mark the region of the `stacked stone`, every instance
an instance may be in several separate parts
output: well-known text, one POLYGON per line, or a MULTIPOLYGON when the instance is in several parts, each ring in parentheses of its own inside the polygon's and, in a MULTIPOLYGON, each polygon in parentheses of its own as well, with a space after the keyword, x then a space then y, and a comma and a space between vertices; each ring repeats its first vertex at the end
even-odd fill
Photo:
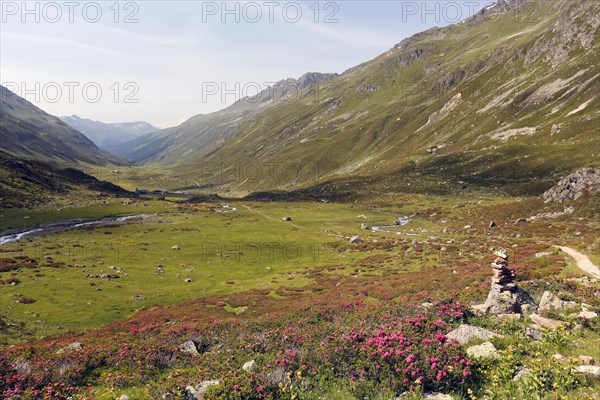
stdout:
POLYGON ((508 256, 504 250, 499 250, 493 254, 497 257, 491 265, 493 269, 492 290, 500 292, 505 291, 511 291, 516 288, 516 284, 514 283, 515 275, 514 271, 508 268, 508 256))
POLYGON ((491 265, 493 269, 493 274, 490 291, 487 299, 485 303, 473 306, 473 310, 478 313, 509 314, 520 314, 529 315, 537 309, 537 306, 530 294, 521 288, 514 282, 515 278, 515 272, 508 268, 508 256, 505 250, 499 250, 494 253, 496 257, 494 261, 491 265))

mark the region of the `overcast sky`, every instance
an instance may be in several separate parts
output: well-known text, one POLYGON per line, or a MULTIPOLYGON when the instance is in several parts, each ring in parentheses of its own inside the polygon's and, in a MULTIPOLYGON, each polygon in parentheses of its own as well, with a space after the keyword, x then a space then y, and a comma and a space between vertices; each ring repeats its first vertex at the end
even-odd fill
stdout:
POLYGON ((442 26, 462 20, 493 1, 310 1, 245 1, 241 2, 161 1, 116 2, 112 1, 30 2, 25 5, 20 1, 2 1, 0 36, 0 83, 54 115, 76 115, 107 122, 144 120, 162 128, 175 125, 194 115, 219 110, 246 94, 256 94, 256 88, 289 77, 296 78, 306 72, 341 72, 385 52, 406 37, 434 26, 442 26))

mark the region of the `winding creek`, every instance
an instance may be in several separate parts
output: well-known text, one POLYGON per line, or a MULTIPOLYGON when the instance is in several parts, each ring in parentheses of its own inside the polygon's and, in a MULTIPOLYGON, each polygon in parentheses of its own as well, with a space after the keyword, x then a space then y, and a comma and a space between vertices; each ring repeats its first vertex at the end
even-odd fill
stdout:
POLYGON ((152 216, 156 216, 158 214, 137 214, 133 215, 118 217, 106 217, 101 219, 89 221, 75 220, 70 220, 55 222, 44 224, 40 227, 20 232, 8 232, 0 233, 0 246, 17 241, 25 237, 40 234, 79 228, 87 226, 100 225, 123 222, 134 219, 145 219, 152 216))

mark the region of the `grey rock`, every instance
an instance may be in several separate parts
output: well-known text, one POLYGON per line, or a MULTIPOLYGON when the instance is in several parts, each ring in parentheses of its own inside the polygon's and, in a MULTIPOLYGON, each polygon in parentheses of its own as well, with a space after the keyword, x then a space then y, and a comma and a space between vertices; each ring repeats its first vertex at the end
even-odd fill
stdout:
POLYGON ((545 202, 557 202, 562 203, 568 200, 576 200, 582 196, 587 195, 591 196, 600 193, 600 168, 581 168, 561 179, 555 186, 544 192, 543 197, 545 202))
POLYGON ((432 393, 424 393, 424 397, 425 399, 434 400, 454 400, 453 397, 447 394, 445 394, 434 392, 430 392, 432 393))
POLYGON ((243 370, 249 372, 253 370, 255 366, 255 360, 251 360, 247 362, 246 361, 242 367, 243 370))
POLYGON ((184 396, 184 400, 205 400, 204 396, 209 387, 214 385, 218 385, 220 382, 220 380, 211 380, 207 381, 203 381, 199 384, 195 386, 186 386, 186 392, 184 396))
POLYGON ((194 355, 198 355, 200 354, 197 349, 196 345, 193 341, 189 340, 180 345, 178 349, 182 352, 187 353, 194 355))
MULTIPOLYGON (((427 392, 423 394, 423 398, 425 399, 432 400, 454 400, 454 398, 453 397, 449 395, 436 392, 427 392)), ((412 398, 409 396, 414 395, 414 394, 410 392, 403 392, 400 396, 395 399, 398 400, 402 400, 408 398, 412 398)))
POLYGON ((497 315, 500 320, 510 321, 515 320, 521 319, 522 317, 522 315, 517 313, 513 313, 509 314, 499 314, 497 315))
POLYGON ((589 319, 593 319, 598 317, 598 315, 596 312, 590 311, 581 311, 578 315, 579 318, 589 319))
POLYGON ((33 369, 31 365, 28 361, 21 357, 18 357, 13 364, 13 367, 18 373, 26 375, 32 373, 33 369))
POLYGON ((526 330, 526 335, 536 340, 541 340, 543 336, 543 334, 538 330, 533 328, 527 327, 526 330))
POLYGON ((581 365, 576 367, 575 370, 580 373, 592 376, 596 378, 600 378, 600 366, 585 365, 581 365))
POLYGON ((494 345, 490 342, 485 342, 479 345, 470 347, 466 350, 467 355, 474 358, 478 359, 483 358, 490 358, 497 359, 499 356, 498 352, 494 345))
POLYGON ((503 336, 494 332, 475 326, 465 324, 461 324, 461 325, 446 335, 449 338, 454 339, 461 344, 467 344, 475 340, 488 340, 494 337, 501 337, 503 336))
POLYGON ((513 378, 513 381, 518 381, 522 379, 526 376, 531 375, 531 371, 526 367, 519 367, 516 372, 516 373, 513 378))
POLYGON ((578 358, 579 362, 584 365, 593 365, 595 364, 595 360, 594 358, 590 356, 580 355, 578 358))
POLYGON ((566 322, 558 320, 543 317, 537 314, 531 314, 529 317, 532 321, 543 328, 554 330, 562 326, 564 326, 568 325, 566 322))
POLYGON ((479 305, 475 305, 471 306, 472 311, 477 315, 483 315, 487 313, 490 307, 488 305, 484 304, 477 304, 479 305))
POLYGON ((519 313, 527 315, 538 308, 535 302, 531 295, 526 291, 513 284, 499 285, 493 284, 485 304, 487 307, 487 312, 495 314, 510 314, 519 313))
POLYGON ((358 236, 354 236, 350 238, 350 243, 358 244, 363 243, 363 239, 358 236))
POLYGON ((567 308, 574 308, 578 306, 577 302, 571 301, 565 301, 560 299, 554 295, 549 291, 545 291, 543 294, 538 307, 538 311, 543 312, 554 310, 561 310, 567 308))
POLYGON ((56 354, 61 354, 66 352, 75 351, 79 351, 83 349, 83 345, 79 342, 73 342, 67 346, 57 351, 56 354))

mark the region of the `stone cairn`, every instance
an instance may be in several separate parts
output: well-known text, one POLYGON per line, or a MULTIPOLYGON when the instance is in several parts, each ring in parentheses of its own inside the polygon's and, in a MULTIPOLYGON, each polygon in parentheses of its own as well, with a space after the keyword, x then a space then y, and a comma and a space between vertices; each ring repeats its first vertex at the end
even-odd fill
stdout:
POLYGON ((514 282, 516 275, 514 271, 508 268, 509 263, 508 253, 504 250, 499 250, 493 253, 497 257, 491 264, 493 271, 493 275, 491 283, 491 289, 485 303, 472 307, 476 312, 483 313, 506 314, 529 314, 535 311, 537 307, 531 295, 521 288, 514 282))
POLYGON ((512 290, 517 286, 514 282, 516 275, 514 271, 508 268, 508 256, 504 250, 499 250, 494 253, 496 259, 492 262, 491 266, 493 269, 492 285, 491 290, 500 292, 508 290, 512 290))

